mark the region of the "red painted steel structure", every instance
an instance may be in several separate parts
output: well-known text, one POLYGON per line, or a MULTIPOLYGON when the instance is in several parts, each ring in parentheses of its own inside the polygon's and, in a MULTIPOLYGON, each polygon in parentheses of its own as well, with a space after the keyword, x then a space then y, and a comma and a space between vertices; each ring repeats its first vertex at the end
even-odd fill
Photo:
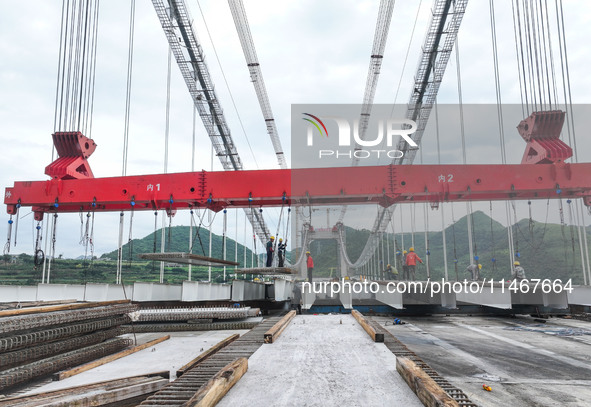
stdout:
POLYGON ((562 111, 558 110, 553 111, 546 111, 534 112, 527 118, 521 121, 517 128, 520 134, 527 144, 525 152, 522 160, 522 164, 545 164, 558 162, 562 162, 573 156, 573 149, 565 143, 559 138, 564 122, 566 114, 562 111))
POLYGON ((94 176, 88 162, 88 158, 96 150, 96 145, 94 141, 85 136, 80 132, 57 132, 52 135, 54 145, 59 156, 56 160, 46 167, 45 173, 52 178, 69 179, 85 179, 94 178, 94 176))
POLYGON ((44 181, 15 182, 13 187, 6 188, 5 203, 9 214, 15 214, 18 206, 31 206, 38 221, 45 213, 91 211, 148 210, 161 209, 173 210, 194 207, 203 207, 218 211, 227 207, 256 207, 306 204, 321 205, 378 203, 384 206, 407 202, 430 202, 526 199, 569 198, 583 197, 586 205, 591 205, 591 163, 570 164, 560 162, 551 164, 529 165, 395 165, 364 167, 325 168, 176 173, 104 178, 70 179, 55 179, 44 181))

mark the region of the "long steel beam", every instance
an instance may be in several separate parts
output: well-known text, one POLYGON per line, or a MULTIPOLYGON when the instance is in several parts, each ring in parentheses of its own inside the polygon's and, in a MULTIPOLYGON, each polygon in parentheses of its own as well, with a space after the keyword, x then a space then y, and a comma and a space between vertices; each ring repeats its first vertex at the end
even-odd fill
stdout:
POLYGON ((16 182, 13 187, 5 188, 5 202, 8 214, 16 214, 17 206, 32 207, 36 219, 42 219, 44 213, 95 211, 174 209, 185 209, 191 207, 203 207, 218 211, 227 207, 255 208, 264 206, 301 205, 361 204, 378 203, 387 208, 394 203, 415 202, 432 202, 527 199, 572 198, 584 197, 587 205, 591 204, 591 163, 558 163, 541 165, 394 165, 362 167, 295 169, 177 173, 105 178, 16 182))

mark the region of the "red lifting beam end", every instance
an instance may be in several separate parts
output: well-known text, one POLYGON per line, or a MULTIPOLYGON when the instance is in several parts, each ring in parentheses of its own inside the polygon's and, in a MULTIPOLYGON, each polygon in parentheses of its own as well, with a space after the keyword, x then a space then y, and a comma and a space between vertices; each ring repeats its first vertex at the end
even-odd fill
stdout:
POLYGON ((559 139, 565 118, 565 112, 558 110, 552 111, 534 112, 527 118, 521 121, 517 128, 520 134, 527 143, 526 150, 522 159, 522 164, 543 164, 563 162, 574 154, 569 146, 559 139))
POLYGON ((87 159, 93 153, 96 148, 95 142, 78 132, 57 132, 52 135, 53 139, 54 145, 58 153, 59 158, 45 168, 45 173, 54 179, 83 179, 94 178, 87 159))

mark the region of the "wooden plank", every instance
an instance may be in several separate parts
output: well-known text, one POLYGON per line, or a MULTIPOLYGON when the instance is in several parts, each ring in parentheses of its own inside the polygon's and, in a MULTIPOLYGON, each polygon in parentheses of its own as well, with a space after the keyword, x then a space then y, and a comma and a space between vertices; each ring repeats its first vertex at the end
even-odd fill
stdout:
POLYGON ((64 395, 61 399, 52 400, 48 403, 44 403, 39 406, 47 407, 69 407, 73 406, 80 407, 89 407, 109 405, 116 403, 121 403, 127 400, 142 396, 146 397, 164 388, 170 382, 166 379, 161 379, 157 380, 153 379, 145 383, 132 384, 114 389, 106 389, 99 392, 94 392, 86 394, 68 395, 64 395))
POLYGON ((426 407, 459 407, 459 403, 453 399, 430 377, 411 360, 407 358, 397 357, 396 368, 405 381, 426 407))
POLYGON ((0 317, 5 317, 29 314, 33 314, 49 312, 72 310, 87 308, 93 308, 103 306, 122 304, 130 303, 130 300, 112 300, 114 301, 94 302, 89 302, 59 305, 17 309, 15 310, 6 310, 0 311, 0 317))
POLYGON ((221 370, 211 379, 188 401, 181 405, 184 407, 214 407, 222 398, 244 374, 248 368, 248 362, 246 358, 239 358, 227 365, 221 370))
POLYGON ((111 405, 115 403, 119 403, 141 396, 146 397, 166 387, 170 382, 166 379, 161 379, 159 380, 155 380, 145 383, 141 383, 113 389, 106 390, 98 394, 87 394, 79 396, 73 400, 69 400, 56 407, 69 407, 74 405, 77 407, 90 407, 107 405, 111 405))
POLYGON ((289 324, 296 314, 296 310, 293 310, 288 313, 272 327, 268 331, 264 333, 264 343, 272 343, 280 336, 283 331, 289 324))
POLYGON ((219 351, 240 337, 240 334, 234 334, 219 342, 215 345, 203 352, 198 356, 180 368, 176 373, 177 378, 181 376, 188 370, 193 368, 219 351))
POLYGON ((54 376, 54 380, 61 380, 78 374, 121 358, 142 350, 162 342, 169 339, 170 335, 165 336, 131 348, 96 360, 79 366, 72 369, 56 373, 54 376))
POLYGON ((368 334, 375 342, 384 342, 384 337, 383 333, 377 333, 373 327, 369 324, 365 318, 360 312, 356 310, 352 310, 351 314, 354 315, 353 316, 368 334))
POLYGON ((47 392, 28 395, 23 395, 2 399, 0 399, 0 407, 8 407, 31 406, 40 403, 48 403, 48 400, 56 400, 62 397, 70 395, 82 395, 101 390, 105 391, 145 383, 150 383, 155 381, 164 380, 165 384, 169 383, 169 371, 161 371, 148 374, 134 376, 77 386, 47 392))

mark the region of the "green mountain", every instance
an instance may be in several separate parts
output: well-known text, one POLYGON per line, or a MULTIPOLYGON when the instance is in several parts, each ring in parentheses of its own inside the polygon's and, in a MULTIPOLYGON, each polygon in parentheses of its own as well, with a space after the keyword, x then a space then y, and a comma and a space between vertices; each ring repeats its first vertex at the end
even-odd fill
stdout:
MULTIPOLYGON (((190 237, 190 226, 173 226, 164 230, 165 238, 165 252, 190 252, 198 255, 209 256, 209 230, 200 228, 198 232, 195 226, 192 233, 193 244, 192 251, 189 245, 190 237)), ((161 245, 162 229, 160 229, 140 239, 134 239, 130 242, 125 243, 122 248, 122 258, 126 261, 132 260, 136 261, 140 258, 137 255, 147 253, 159 253, 161 250, 161 245)), ((242 264, 244 260, 244 255, 246 251, 247 266, 250 266, 251 256, 251 250, 238 242, 238 260, 235 260, 236 244, 234 240, 226 237, 226 259, 232 261, 237 261, 242 264)), ((211 257, 222 259, 224 250, 223 241, 223 237, 212 233, 212 253, 211 257)), ((100 259, 107 259, 116 260, 118 254, 116 249, 102 255, 100 259)))

